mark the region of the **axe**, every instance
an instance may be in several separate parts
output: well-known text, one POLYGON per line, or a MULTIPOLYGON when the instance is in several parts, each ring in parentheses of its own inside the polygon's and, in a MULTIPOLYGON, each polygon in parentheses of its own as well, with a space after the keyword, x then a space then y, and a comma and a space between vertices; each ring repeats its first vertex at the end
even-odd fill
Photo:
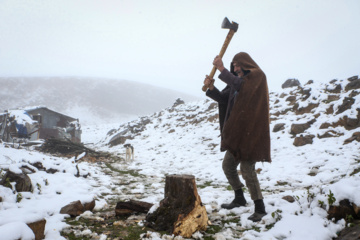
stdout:
MULTIPOLYGON (((227 35, 223 45, 219 54, 219 57, 222 58, 232 38, 234 34, 237 30, 238 28, 238 24, 235 22, 230 23, 230 22, 226 16, 222 23, 221 27, 224 29, 229 29, 229 31, 227 35)), ((216 67, 214 65, 211 72, 209 75, 209 76, 212 80, 214 76, 216 71, 216 67)), ((204 92, 208 90, 207 89, 208 87, 204 85, 202 88, 202 89, 204 92)), ((210 85, 212 85, 214 84, 214 80, 213 80, 210 85)))

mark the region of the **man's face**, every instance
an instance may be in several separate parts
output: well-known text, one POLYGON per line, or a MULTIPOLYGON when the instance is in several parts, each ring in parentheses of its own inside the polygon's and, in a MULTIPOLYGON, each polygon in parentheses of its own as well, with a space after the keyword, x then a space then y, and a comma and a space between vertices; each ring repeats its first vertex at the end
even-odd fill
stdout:
POLYGON ((243 77, 243 72, 241 68, 237 63, 233 63, 234 71, 239 77, 243 77))

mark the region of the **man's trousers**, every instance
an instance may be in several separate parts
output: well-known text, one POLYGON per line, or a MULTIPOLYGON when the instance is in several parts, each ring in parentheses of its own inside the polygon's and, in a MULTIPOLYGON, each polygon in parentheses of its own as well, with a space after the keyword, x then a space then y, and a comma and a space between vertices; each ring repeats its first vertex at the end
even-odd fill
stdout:
POLYGON ((238 165, 240 164, 240 168, 241 174, 250 193, 251 199, 254 200, 263 199, 261 191, 259 182, 257 177, 257 173, 255 171, 255 167, 256 161, 240 161, 242 162, 237 161, 229 151, 226 151, 222 166, 224 172, 227 178, 229 183, 232 187, 234 191, 235 191, 245 186, 240 180, 237 170, 238 165))

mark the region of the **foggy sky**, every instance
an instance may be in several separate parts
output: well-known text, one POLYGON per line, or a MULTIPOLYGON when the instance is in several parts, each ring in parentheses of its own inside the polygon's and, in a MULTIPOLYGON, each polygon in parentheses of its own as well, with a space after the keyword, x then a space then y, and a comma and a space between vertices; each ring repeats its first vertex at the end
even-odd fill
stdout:
MULTIPOLYGON (((213 59, 219 52, 228 31, 220 28, 224 17, 239 24, 239 30, 234 36, 224 56, 224 63, 227 68, 233 56, 240 51, 248 52, 266 73, 270 90, 277 90, 287 78, 297 78, 303 84, 310 80, 328 82, 333 79, 343 79, 360 73, 360 0, 276 0, 272 1, 250 0, 227 1, 201 0, 165 1, 98 0, 0 0, 0 76, 65 76, 100 77, 129 80, 143 82, 192 94, 196 96, 203 96, 201 89, 204 76, 210 73, 213 59)), ((215 84, 220 88, 225 86, 217 79, 215 84)))

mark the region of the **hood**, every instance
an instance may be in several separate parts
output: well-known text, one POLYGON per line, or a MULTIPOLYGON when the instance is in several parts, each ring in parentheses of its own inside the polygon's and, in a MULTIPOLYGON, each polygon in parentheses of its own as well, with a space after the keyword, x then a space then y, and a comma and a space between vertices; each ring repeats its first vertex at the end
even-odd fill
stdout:
POLYGON ((237 63, 242 69, 246 71, 250 71, 253 69, 259 68, 259 67, 256 63, 250 56, 249 54, 244 52, 241 52, 237 54, 233 57, 232 63, 237 63))

